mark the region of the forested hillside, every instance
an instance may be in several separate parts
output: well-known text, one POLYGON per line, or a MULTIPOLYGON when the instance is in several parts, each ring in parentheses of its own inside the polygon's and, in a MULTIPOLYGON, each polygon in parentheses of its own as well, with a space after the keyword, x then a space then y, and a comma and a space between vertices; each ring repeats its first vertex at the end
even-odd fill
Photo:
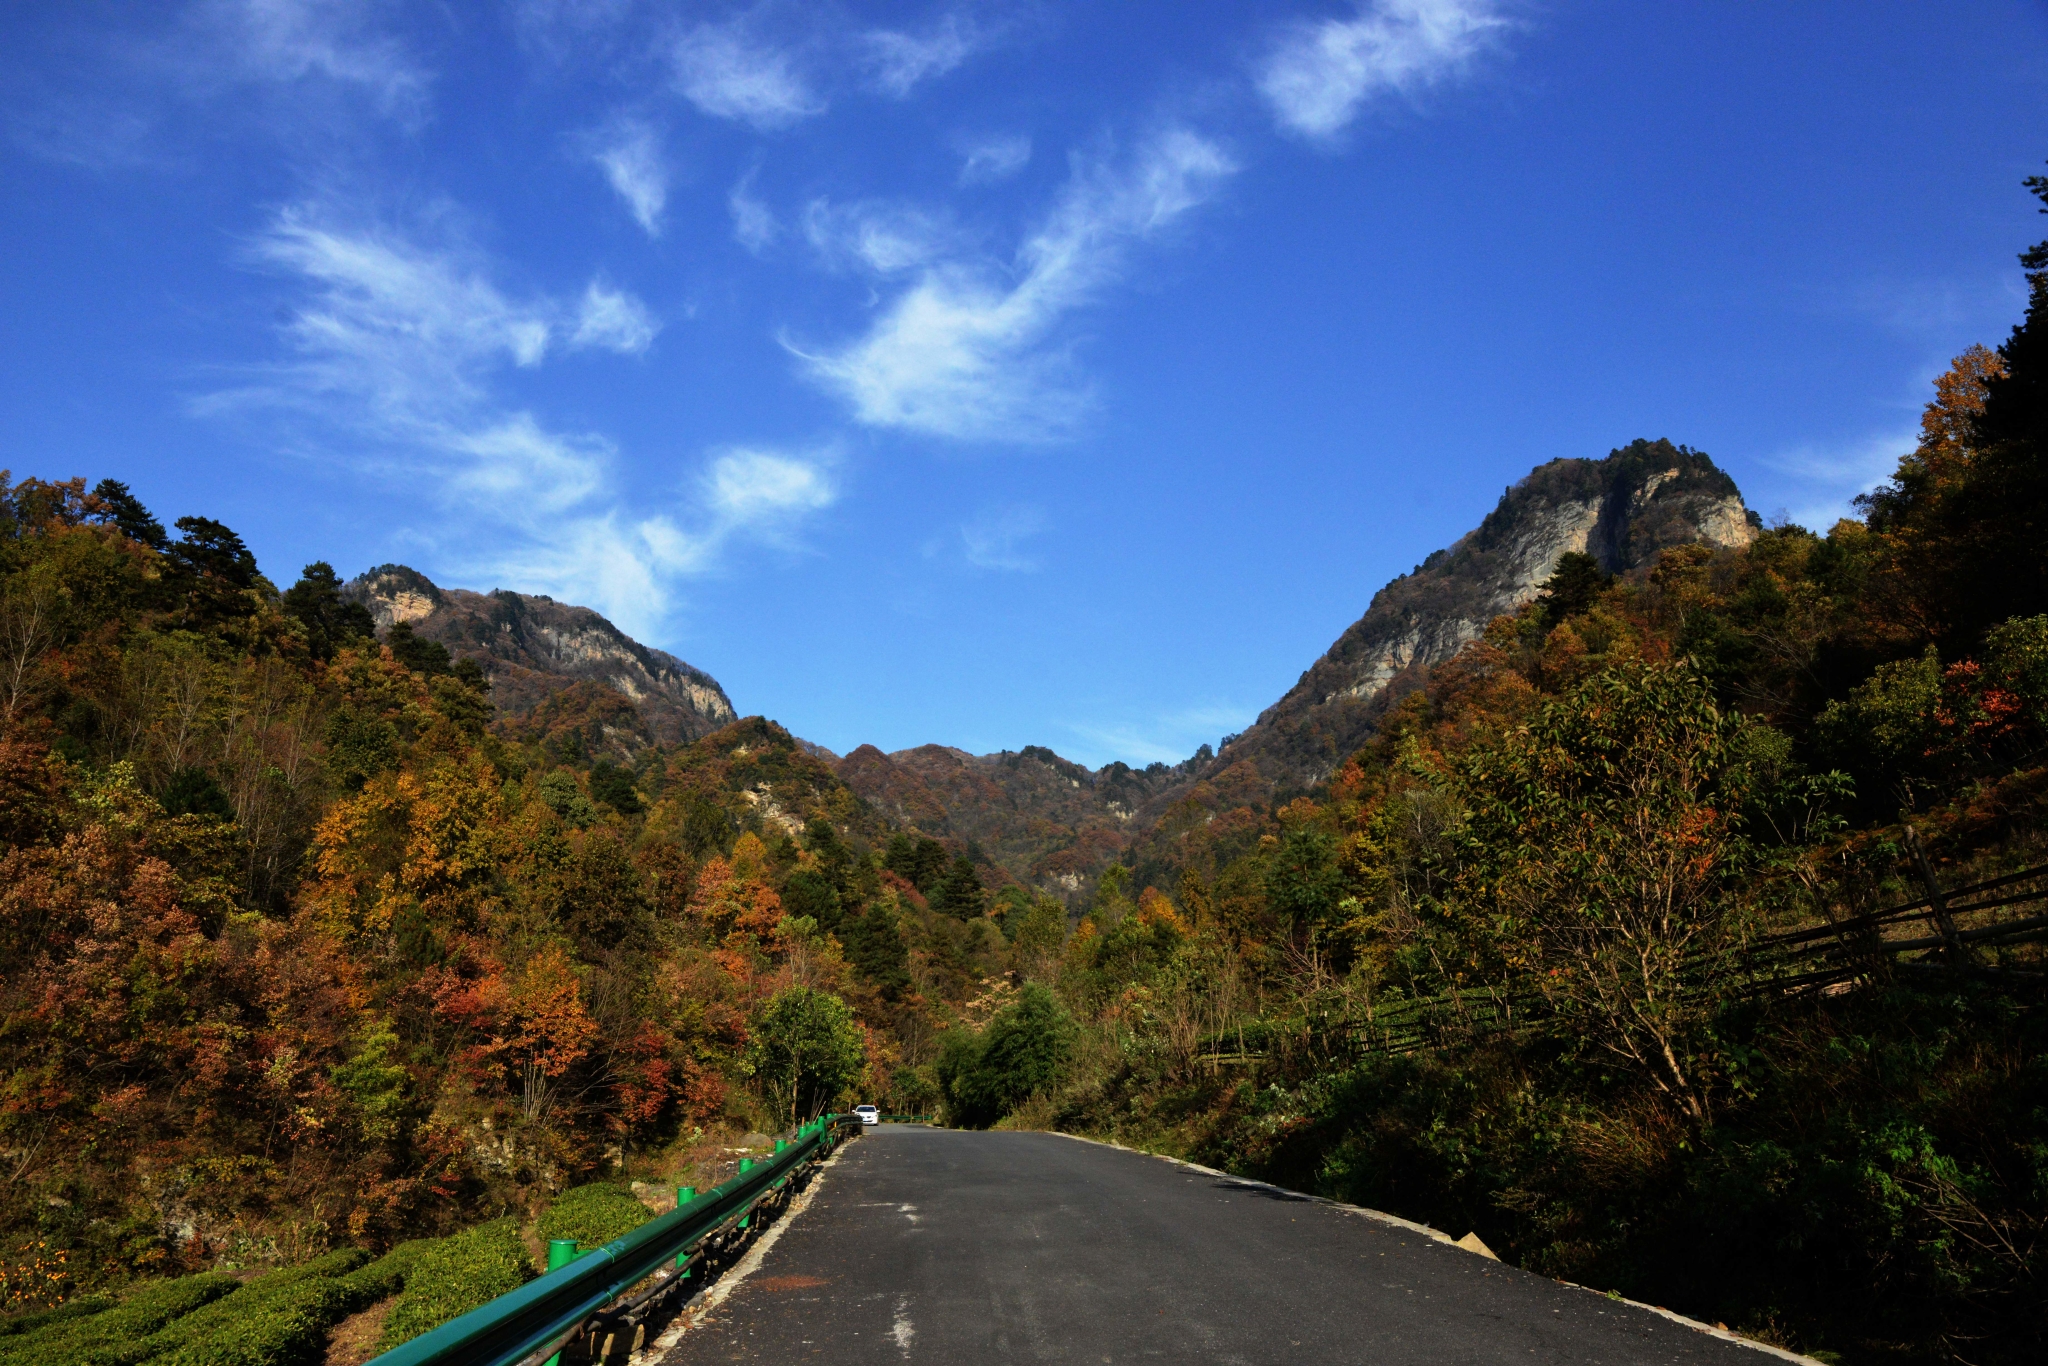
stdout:
POLYGON ((911 1105, 933 1099, 919 1072, 943 1029, 985 1019, 1011 953, 1002 926, 1059 941, 1063 916, 1012 895, 996 920, 976 868, 931 841, 899 835, 781 727, 753 718, 674 744, 602 680, 581 680, 511 714, 494 714, 491 674, 398 619, 383 628, 323 563, 279 592, 228 526, 187 516, 169 531, 118 482, 24 478, 0 490, 0 1140, 7 1180, 0 1216, 0 1282, 10 1308, 37 1307, 160 1273, 292 1263, 330 1247, 375 1246, 504 1214, 527 1220, 563 1188, 605 1176, 684 1180, 749 1129, 772 1133, 859 1088, 911 1105))
POLYGON ((1399 695, 1325 785, 1276 804, 1268 776, 1223 754, 1110 869, 1059 956, 1026 965, 1021 1004, 979 1033, 949 1035, 937 1071, 956 1122, 1062 1127, 1136 1143, 1468 1232, 1527 1269, 1646 1299, 1835 1361, 2031 1363, 2048 1351, 2048 1024, 2042 902, 2048 888, 2048 242, 2025 253, 2029 308, 2000 349, 1971 348, 1936 383, 1918 445, 1850 521, 1649 544, 1622 565, 1582 551, 1555 558, 1539 592, 1399 695))
MULTIPOLYGON (((1700 453, 1655 442, 1537 470, 1481 529, 1392 587, 1246 743, 1172 769, 1084 771, 1044 749, 978 758, 940 747, 835 760, 764 718, 736 719, 710 677, 634 644, 592 613, 514 594, 458 594, 390 565, 349 586, 319 563, 280 590, 228 526, 194 515, 168 529, 115 480, 4 478, 0 486, 0 1279, 12 1311, 144 1287, 112 1312, 160 1325, 233 1288, 200 1272, 300 1264, 329 1314, 385 1295, 429 1255, 393 1242, 475 1226, 432 1255, 519 1284, 544 1229, 611 1200, 594 1229, 641 1217, 630 1196, 592 1180, 694 1180, 751 1129, 771 1133, 854 1094, 966 1125, 1052 1125, 1176 1152, 1479 1235, 1520 1266, 1652 1300, 1835 1360, 2023 1363, 2047 1350, 2048 1098, 2039 902, 2048 880, 2048 242, 2026 253, 2029 310, 2002 347, 1958 356, 1893 478, 1833 528, 1753 527, 1731 483, 1700 453), (1949 908, 1942 891, 2008 875, 1992 897, 1949 908), (1826 946, 1832 968, 1808 974, 1788 943, 1826 946), (1869 912, 1920 900, 1932 908, 1885 928, 1869 912)), ((423 1296, 386 1334, 420 1331, 468 1303, 423 1296)))

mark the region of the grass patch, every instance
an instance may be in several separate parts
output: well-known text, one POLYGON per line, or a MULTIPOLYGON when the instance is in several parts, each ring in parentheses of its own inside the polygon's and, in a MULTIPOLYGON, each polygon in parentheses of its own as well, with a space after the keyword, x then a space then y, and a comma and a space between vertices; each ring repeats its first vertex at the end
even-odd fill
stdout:
POLYGON ((0 1366, 40 1366, 59 1361, 78 1366, 123 1366, 143 1359, 139 1344, 169 1324, 237 1290, 241 1285, 234 1277, 214 1272, 176 1279, 145 1283, 115 1306, 93 1314, 50 1320, 0 1340, 0 1366))
POLYGON ((500 1219, 419 1247, 404 1275, 405 1292, 386 1322, 379 1350, 389 1350, 524 1284, 533 1274, 514 1220, 500 1219))
POLYGON ((567 1190, 557 1197, 536 1224, 536 1233, 542 1240, 573 1239, 584 1249, 599 1247, 637 1228, 653 1217, 637 1197, 616 1185, 592 1184, 567 1190))

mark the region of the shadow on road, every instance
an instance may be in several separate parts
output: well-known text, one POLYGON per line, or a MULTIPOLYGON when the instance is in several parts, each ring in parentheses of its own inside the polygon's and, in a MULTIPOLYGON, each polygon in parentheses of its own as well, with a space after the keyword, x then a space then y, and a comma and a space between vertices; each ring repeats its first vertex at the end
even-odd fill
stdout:
POLYGON ((1215 1188, 1236 1191, 1279 1202, 1312 1202, 1312 1197, 1262 1184, 1230 1180, 1214 1182, 1215 1188))

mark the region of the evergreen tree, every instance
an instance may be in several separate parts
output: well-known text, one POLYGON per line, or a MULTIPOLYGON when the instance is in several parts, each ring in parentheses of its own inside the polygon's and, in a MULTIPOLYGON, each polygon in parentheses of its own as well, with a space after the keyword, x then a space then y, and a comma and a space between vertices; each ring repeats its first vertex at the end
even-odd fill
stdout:
POLYGON ((167 533, 162 525, 133 494, 129 487, 123 482, 109 478, 101 481, 93 490, 93 496, 99 500, 105 510, 104 517, 132 540, 160 551, 164 550, 168 542, 167 533))
MULTIPOLYGON (((1943 521, 1961 549, 1965 577, 1956 596, 1954 648, 1972 647, 1987 628, 2010 617, 2034 615, 2048 609, 2048 240, 2020 254, 2030 296, 2025 316, 1998 351, 2003 370, 1986 381, 1982 408, 1971 424, 1974 451, 1968 477, 1943 521)), ((2024 184, 2048 206, 2048 177, 2034 175, 2024 184)))
POLYGON ((886 1000, 897 1001, 910 986, 907 946, 889 910, 879 903, 842 923, 839 934, 848 961, 886 1000))
POLYGON ((238 589, 253 588, 257 572, 256 560, 238 534, 222 523, 208 518, 189 516, 178 518, 175 524, 182 538, 168 547, 167 552, 173 562, 190 576, 214 579, 238 589))
POLYGON ((932 908, 962 921, 975 919, 985 911, 985 894, 983 886, 972 862, 964 855, 955 858, 931 898, 932 908))
POLYGON ((841 913, 839 897, 828 877, 819 870, 798 868, 790 872, 781 889, 782 904, 788 914, 795 917, 809 917, 827 932, 838 929, 841 913))
POLYGON ((822 817, 814 817, 807 822, 804 835, 804 846, 816 859, 835 891, 843 893, 848 890, 854 861, 853 852, 840 837, 830 821, 822 817))
POLYGON ((607 760, 599 760, 590 770, 589 785, 591 798, 612 807, 622 815, 632 815, 641 812, 643 806, 635 786, 633 771, 616 765, 607 760))
POLYGON ((375 622, 368 609, 359 603, 345 600, 341 594, 342 584, 331 565, 321 560, 305 566, 299 581, 281 596, 284 613, 298 620, 305 629, 309 649, 315 659, 325 661, 354 639, 375 639, 375 622))
POLYGON ((1563 554, 1552 574, 1544 583, 1537 599, 1540 621, 1546 632, 1566 619, 1583 614, 1590 609, 1599 594, 1612 583, 1612 576, 1608 575, 1592 555, 1574 551, 1563 554))
POLYGON ((912 883, 921 892, 929 894, 946 872, 947 864, 945 847, 937 841, 922 835, 913 838, 909 833, 899 832, 891 838, 885 853, 884 866, 912 883))
POLYGON ((236 815, 232 802, 216 780, 203 767, 189 766, 176 771, 158 800, 168 816, 197 815, 225 822, 233 821, 236 815))
POLYGON ((418 636, 410 622, 398 621, 388 628, 384 642, 395 660, 411 671, 430 677, 450 673, 452 665, 450 654, 446 647, 437 642, 418 636))

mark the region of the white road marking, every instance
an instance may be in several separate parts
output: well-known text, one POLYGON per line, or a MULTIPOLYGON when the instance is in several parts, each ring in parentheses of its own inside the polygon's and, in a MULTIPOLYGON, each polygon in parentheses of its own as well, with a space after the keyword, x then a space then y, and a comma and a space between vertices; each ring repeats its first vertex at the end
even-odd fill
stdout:
POLYGON ((907 1315, 908 1296, 897 1299, 891 1333, 899 1348, 907 1359, 909 1354, 912 1340, 915 1334, 915 1329, 907 1315))

